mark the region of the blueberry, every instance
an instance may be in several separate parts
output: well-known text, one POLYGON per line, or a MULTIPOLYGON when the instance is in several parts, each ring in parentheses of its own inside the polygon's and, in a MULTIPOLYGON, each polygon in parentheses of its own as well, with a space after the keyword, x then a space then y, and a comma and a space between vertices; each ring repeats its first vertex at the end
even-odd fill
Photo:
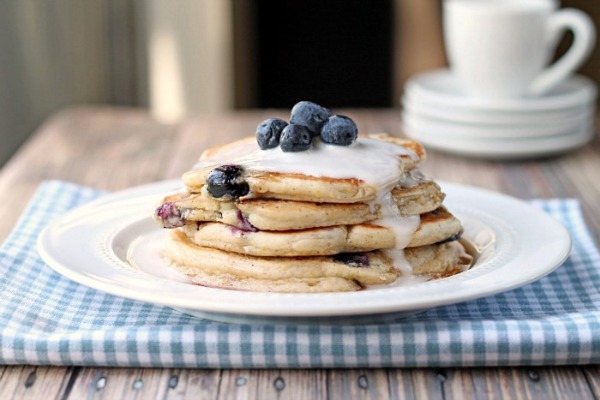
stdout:
POLYGON ((335 145, 348 146, 356 140, 358 134, 358 130, 354 122, 348 117, 340 115, 336 115, 331 117, 326 121, 321 130, 321 140, 326 143, 335 145))
POLYGON ((368 255, 364 253, 340 253, 333 256, 333 258, 335 261, 343 263, 349 266, 356 267, 369 267, 370 263, 368 255))
POLYGON ((461 232, 454 234, 447 238, 443 240, 436 243, 434 244, 441 244, 448 243, 453 241, 460 240, 462 237, 462 232, 463 234, 462 230, 461 232))
POLYGON ((280 146, 283 152, 298 152, 310 149, 312 140, 312 136, 307 127, 300 125, 290 124, 283 129, 280 140, 280 146))
POLYGON ((312 135, 313 136, 318 136, 321 128, 325 122, 332 114, 330 110, 315 103, 307 101, 301 101, 294 105, 291 112, 290 124, 295 124, 302 125, 308 128, 312 135))
POLYGON ((168 202, 161 205, 155 210, 155 214, 156 218, 160 221, 163 227, 168 228, 175 228, 183 226, 185 224, 185 220, 182 217, 180 210, 172 203, 168 202))
POLYGON ((237 165, 223 165, 211 171, 207 178, 207 190, 213 197, 218 198, 224 197, 230 199, 236 199, 247 194, 249 191, 249 187, 247 183, 238 179, 241 175, 243 171, 243 168, 237 165))
POLYGON ((274 148, 279 145, 280 138, 282 130, 289 124, 285 121, 277 118, 270 118, 260 123, 257 128, 256 133, 256 137, 259 147, 263 150, 274 148))
POLYGON ((245 232, 257 232, 260 230, 253 225, 251 223, 245 215, 239 210, 238 210, 236 215, 240 225, 239 224, 238 228, 245 232))

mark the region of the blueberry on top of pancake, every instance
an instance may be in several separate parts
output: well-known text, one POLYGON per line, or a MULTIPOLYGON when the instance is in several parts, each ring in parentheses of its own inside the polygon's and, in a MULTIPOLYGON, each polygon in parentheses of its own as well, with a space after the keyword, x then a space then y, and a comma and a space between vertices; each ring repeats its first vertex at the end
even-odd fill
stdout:
POLYGON ((211 171, 207 177, 207 190, 214 198, 223 198, 236 199, 247 194, 249 191, 249 187, 247 183, 239 179, 244 169, 238 165, 223 165, 211 171))

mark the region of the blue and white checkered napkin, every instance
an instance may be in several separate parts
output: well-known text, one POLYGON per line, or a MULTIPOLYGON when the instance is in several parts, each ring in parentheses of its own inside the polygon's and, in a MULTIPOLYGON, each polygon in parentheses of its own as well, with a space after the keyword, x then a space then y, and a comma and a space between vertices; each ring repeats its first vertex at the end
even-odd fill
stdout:
POLYGON ((39 189, 14 230, 0 249, 0 364, 36 364, 169 367, 293 367, 348 367, 479 366, 596 363, 600 362, 600 254, 583 221, 578 201, 572 200, 553 200, 532 202, 566 223, 574 239, 573 251, 567 262, 551 275, 519 289, 474 301, 437 308, 405 320, 378 325, 336 326, 265 326, 225 324, 192 318, 168 308, 117 297, 80 285, 56 273, 41 260, 36 251, 36 237, 43 226, 61 213, 99 196, 99 192, 71 184, 53 181, 44 183, 39 189))

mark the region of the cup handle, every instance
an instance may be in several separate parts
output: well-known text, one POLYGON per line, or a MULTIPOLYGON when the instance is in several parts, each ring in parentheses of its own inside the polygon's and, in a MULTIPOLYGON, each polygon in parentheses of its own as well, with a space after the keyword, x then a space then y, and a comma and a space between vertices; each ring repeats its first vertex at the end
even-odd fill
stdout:
POLYGON ((558 11, 551 15, 547 23, 547 36, 551 42, 556 43, 559 36, 566 29, 570 29, 573 33, 574 38, 571 46, 567 52, 558 60, 546 69, 538 76, 534 80, 529 88, 528 93, 532 95, 542 95, 563 81, 578 68, 579 68, 589 55, 595 44, 596 36, 596 31, 593 23, 590 17, 585 13, 579 10, 571 8, 567 8, 558 11))

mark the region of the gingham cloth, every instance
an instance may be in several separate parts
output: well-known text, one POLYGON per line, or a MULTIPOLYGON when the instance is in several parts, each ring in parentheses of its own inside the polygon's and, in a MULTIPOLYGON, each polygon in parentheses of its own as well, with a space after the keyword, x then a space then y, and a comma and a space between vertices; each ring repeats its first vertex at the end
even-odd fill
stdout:
POLYGON ((271 326, 226 324, 193 318, 168 308, 117 297, 80 285, 56 273, 41 260, 36 250, 36 237, 44 225, 66 211, 101 195, 98 191, 67 183, 54 181, 42 184, 15 228, 0 249, 0 362, 4 364, 42 364, 65 365, 241 368, 282 367, 416 367, 579 364, 600 362, 600 257, 594 240, 586 228, 577 200, 539 200, 531 202, 564 222, 573 235, 574 243, 572 253, 566 263, 551 275, 519 289, 474 301, 436 308, 422 314, 396 322, 374 325, 340 326, 271 326))

